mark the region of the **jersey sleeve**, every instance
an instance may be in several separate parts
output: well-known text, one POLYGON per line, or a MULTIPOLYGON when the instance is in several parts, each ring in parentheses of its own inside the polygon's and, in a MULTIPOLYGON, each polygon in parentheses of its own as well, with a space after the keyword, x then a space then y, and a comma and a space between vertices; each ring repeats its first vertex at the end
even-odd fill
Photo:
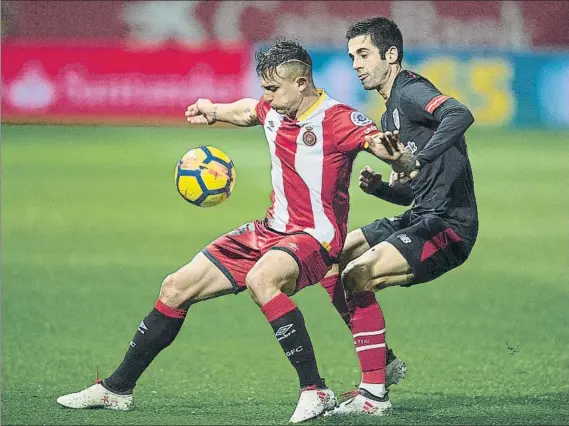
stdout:
POLYGON ((260 123, 264 125, 265 120, 267 114, 271 108, 269 103, 265 101, 263 97, 262 97, 257 104, 255 108, 255 112, 260 123))
POLYGON ((378 129, 374 122, 365 115, 346 106, 338 106, 333 119, 334 125, 334 134, 338 150, 345 153, 356 153, 366 148, 365 136, 378 132, 378 129))
POLYGON ((422 122, 429 121, 437 121, 435 117, 435 111, 448 100, 452 98, 442 94, 436 87, 426 80, 418 79, 407 84, 402 90, 401 101, 404 109, 410 118, 414 121, 422 122))

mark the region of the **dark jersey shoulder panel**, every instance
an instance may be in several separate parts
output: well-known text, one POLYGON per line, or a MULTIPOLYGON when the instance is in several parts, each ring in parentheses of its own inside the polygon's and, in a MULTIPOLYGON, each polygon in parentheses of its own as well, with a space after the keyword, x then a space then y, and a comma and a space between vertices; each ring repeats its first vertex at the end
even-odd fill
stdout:
POLYGON ((443 94, 427 79, 410 71, 402 70, 396 78, 381 121, 383 131, 399 131, 401 140, 407 149, 416 155, 421 164, 421 170, 418 177, 410 183, 416 201, 410 213, 415 216, 434 214, 448 221, 470 247, 474 244, 478 229, 478 219, 472 171, 468 155, 464 133, 473 121, 470 111, 458 101, 443 94))

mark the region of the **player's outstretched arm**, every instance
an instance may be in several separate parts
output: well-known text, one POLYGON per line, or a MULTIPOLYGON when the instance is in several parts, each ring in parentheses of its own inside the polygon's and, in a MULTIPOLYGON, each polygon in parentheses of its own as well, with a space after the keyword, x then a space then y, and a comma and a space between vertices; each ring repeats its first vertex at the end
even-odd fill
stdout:
MULTIPOLYGON (((391 203, 399 205, 408 206, 414 201, 414 195, 410 186, 398 183, 394 185, 391 178, 390 181, 391 185, 383 182, 381 174, 376 172, 368 166, 367 166, 360 171, 359 184, 360 188, 365 192, 391 203)), ((393 171, 391 175, 395 174, 393 171)))
POLYGON ((190 124, 206 124, 211 125, 218 121, 233 124, 233 125, 246 127, 261 124, 256 114, 255 108, 258 102, 257 100, 249 98, 244 98, 232 103, 224 104, 211 102, 209 99, 199 99, 193 104, 188 107, 185 113, 187 120, 190 124))

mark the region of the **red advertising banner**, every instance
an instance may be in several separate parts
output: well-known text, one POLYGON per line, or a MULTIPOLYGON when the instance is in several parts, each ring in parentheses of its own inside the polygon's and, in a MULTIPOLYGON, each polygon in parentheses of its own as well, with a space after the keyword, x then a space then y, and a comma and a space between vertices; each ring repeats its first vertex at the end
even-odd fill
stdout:
POLYGON ((140 43, 162 43, 171 39, 183 43, 203 43, 215 41, 268 42, 278 36, 295 38, 303 44, 345 45, 345 31, 351 23, 374 16, 385 16, 394 20, 402 30, 406 47, 471 47, 528 49, 534 47, 549 47, 566 48, 569 44, 569 32, 566 25, 569 20, 569 1, 469 1, 443 0, 421 1, 386 1, 382 0, 362 1, 224 1, 212 0, 190 1, 18 0, 2 0, 2 37, 121 38, 140 43))
POLYGON ((187 48, 178 45, 156 49, 132 49, 116 44, 84 43, 60 43, 56 44, 44 42, 3 41, 1 54, 2 102, 2 122, 128 122, 154 124, 178 122, 184 124, 184 112, 188 104, 200 97, 208 97, 220 102, 229 102, 246 95, 248 78, 250 74, 251 49, 247 46, 187 48))

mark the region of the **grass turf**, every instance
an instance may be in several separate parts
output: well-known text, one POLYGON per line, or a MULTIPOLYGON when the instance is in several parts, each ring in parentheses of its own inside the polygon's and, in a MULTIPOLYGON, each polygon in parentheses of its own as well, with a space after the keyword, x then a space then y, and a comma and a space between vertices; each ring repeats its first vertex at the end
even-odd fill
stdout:
MULTIPOLYGON (((176 342, 156 359, 137 386, 137 410, 128 413, 65 410, 55 404, 55 397, 92 384, 97 366, 104 377, 119 363, 138 324, 151 308, 164 275, 185 263, 210 240, 251 219, 263 217, 270 189, 268 151, 260 129, 224 129, 2 126, 2 424, 281 424, 287 421, 298 399, 297 379, 260 312, 246 294, 224 297, 194 306, 176 342), (231 199, 216 208, 200 209, 183 202, 173 185, 174 164, 186 149, 205 143, 222 148, 235 160, 238 182, 231 199)), ((433 282, 410 289, 396 288, 378 294, 388 323, 388 342, 410 367, 409 377, 391 392, 394 414, 383 418, 362 417, 319 419, 314 424, 566 424, 569 420, 569 330, 567 272, 569 249, 567 170, 569 132, 471 130, 468 137, 480 211, 481 229, 476 247, 465 265, 433 282)), ((359 367, 349 334, 320 286, 313 286, 294 297, 305 316, 323 376, 338 394, 359 382, 359 367)), ((361 193, 353 184, 350 229, 402 210, 361 193)), ((387 168, 365 153, 358 157, 352 182, 363 165, 371 164, 387 174, 387 168)))

